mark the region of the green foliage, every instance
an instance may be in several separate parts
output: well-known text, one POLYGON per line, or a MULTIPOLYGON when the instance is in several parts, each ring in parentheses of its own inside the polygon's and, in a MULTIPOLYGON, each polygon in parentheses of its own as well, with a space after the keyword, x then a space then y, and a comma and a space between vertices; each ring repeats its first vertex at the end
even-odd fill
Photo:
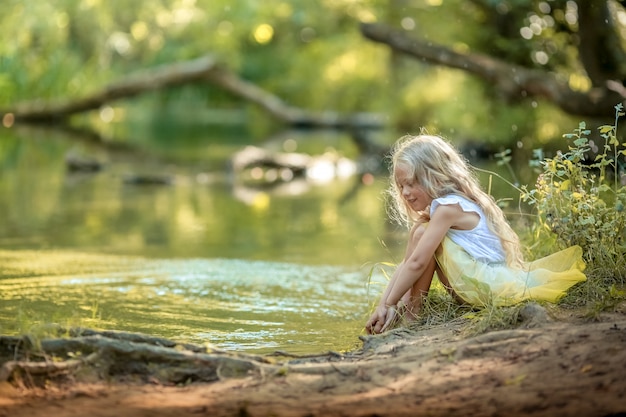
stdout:
POLYGON ((604 142, 598 153, 591 161, 588 156, 594 144, 589 138, 591 132, 582 121, 572 134, 563 135, 572 142, 567 152, 558 154, 552 158, 543 158, 542 152, 536 151, 533 163, 542 170, 533 189, 523 188, 522 199, 536 208, 540 225, 537 236, 537 240, 555 241, 560 248, 576 245, 582 247, 587 267, 587 273, 590 282, 601 284, 606 288, 606 284, 626 282, 626 193, 624 166, 622 161, 626 155, 626 143, 620 143, 617 136, 618 119, 625 114, 621 103, 616 108, 615 124, 599 127, 599 133, 604 142))
POLYGON ((484 333, 489 331, 509 329, 515 327, 521 321, 520 312, 530 301, 525 302, 510 306, 497 306, 490 304, 479 310, 474 310, 465 314, 463 317, 469 321, 463 330, 464 334, 471 336, 484 333))

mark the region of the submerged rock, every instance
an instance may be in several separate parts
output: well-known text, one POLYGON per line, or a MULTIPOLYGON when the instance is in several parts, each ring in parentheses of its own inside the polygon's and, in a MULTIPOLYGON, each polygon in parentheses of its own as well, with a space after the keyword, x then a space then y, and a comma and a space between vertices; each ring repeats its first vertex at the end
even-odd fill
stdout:
POLYGON ((68 171, 73 172, 97 172, 101 170, 105 164, 96 158, 89 156, 79 154, 73 151, 71 151, 66 154, 65 159, 65 163, 68 171))
POLYGON ((165 175, 147 175, 131 174, 127 174, 123 179, 124 184, 139 185, 170 185, 174 183, 174 179, 172 176, 164 174, 165 175))

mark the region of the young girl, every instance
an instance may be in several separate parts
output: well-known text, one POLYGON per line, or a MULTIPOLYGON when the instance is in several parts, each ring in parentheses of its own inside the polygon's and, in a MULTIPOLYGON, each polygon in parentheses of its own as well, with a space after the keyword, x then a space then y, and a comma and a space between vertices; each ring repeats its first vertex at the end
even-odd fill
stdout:
POLYGON ((489 305, 509 305, 528 299, 555 302, 568 288, 585 279, 581 247, 574 246, 531 263, 524 263, 521 255, 519 239, 506 220, 504 214, 492 198, 481 189, 467 162, 448 142, 437 136, 421 135, 415 137, 405 136, 399 140, 392 154, 392 172, 389 192, 393 198, 395 220, 408 225, 412 225, 404 259, 397 268, 384 293, 378 306, 366 324, 366 329, 369 334, 382 333, 397 321, 400 309, 406 320, 415 318, 429 289, 435 272, 442 283, 456 299, 479 307, 489 305))

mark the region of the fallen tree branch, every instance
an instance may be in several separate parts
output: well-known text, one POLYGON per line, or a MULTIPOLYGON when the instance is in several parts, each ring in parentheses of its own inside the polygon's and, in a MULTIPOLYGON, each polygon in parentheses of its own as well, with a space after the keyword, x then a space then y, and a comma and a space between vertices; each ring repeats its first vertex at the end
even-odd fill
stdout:
POLYGON ((381 128, 385 123, 382 116, 370 113, 359 113, 352 115, 343 115, 335 111, 317 112, 308 111, 287 105, 283 100, 253 84, 238 77, 233 73, 222 68, 217 68, 206 75, 207 79, 216 85, 243 99, 257 104, 277 119, 290 125, 296 127, 356 128, 381 128))
POLYGON ((385 123, 384 118, 378 114, 360 113, 352 115, 343 115, 335 111, 321 112, 309 111, 287 105, 283 100, 258 86, 237 76, 219 64, 210 56, 164 65, 151 69, 138 72, 118 81, 112 83, 100 90, 81 98, 45 102, 38 100, 21 104, 12 109, 0 110, 0 121, 8 117, 12 122, 41 123, 58 123, 63 122, 72 115, 98 109, 107 104, 120 99, 133 97, 146 92, 192 83, 208 82, 262 108, 279 121, 296 127, 371 128, 381 128, 385 123))
POLYGON ((377 23, 361 23, 361 32, 368 39, 385 44, 397 51, 429 63, 457 69, 473 74, 496 86, 499 92, 510 100, 517 100, 529 97, 544 98, 553 103, 569 114, 592 117, 604 117, 608 114, 612 114, 616 103, 623 101, 626 97, 607 86, 595 88, 585 92, 572 90, 566 80, 552 73, 528 68, 508 63, 490 56, 476 53, 461 53, 444 46, 411 37, 407 32, 377 23))
POLYGON ((97 109, 110 102, 124 98, 130 98, 145 92, 202 80, 216 65, 215 61, 210 55, 197 59, 178 63, 165 65, 145 71, 132 74, 126 78, 108 85, 101 90, 82 98, 45 102, 38 100, 18 105, 15 109, 0 111, 0 116, 7 114, 12 114, 16 122, 55 122, 62 121, 71 115, 97 109))

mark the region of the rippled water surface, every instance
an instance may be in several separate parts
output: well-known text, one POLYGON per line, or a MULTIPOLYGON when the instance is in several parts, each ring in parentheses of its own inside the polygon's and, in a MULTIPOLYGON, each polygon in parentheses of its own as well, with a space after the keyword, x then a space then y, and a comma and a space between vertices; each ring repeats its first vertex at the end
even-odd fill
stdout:
POLYGON ((224 259, 193 259, 161 260, 123 257, 114 255, 94 255, 60 251, 0 251, 3 274, 0 284, 1 297, 0 322, 4 333, 19 333, 25 327, 47 323, 141 332, 199 344, 209 344, 223 349, 262 352, 281 350, 297 353, 305 353, 355 348, 369 301, 362 271, 338 266, 309 266, 277 262, 224 259))

